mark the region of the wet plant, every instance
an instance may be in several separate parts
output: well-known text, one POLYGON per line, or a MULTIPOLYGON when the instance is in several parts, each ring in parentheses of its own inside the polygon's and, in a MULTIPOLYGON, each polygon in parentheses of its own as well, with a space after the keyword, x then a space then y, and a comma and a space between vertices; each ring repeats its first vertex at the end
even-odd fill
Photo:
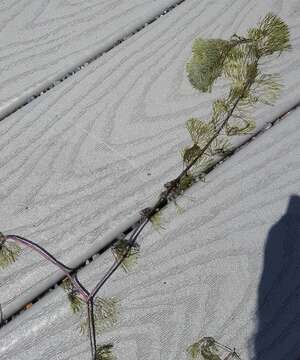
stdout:
POLYGON ((222 344, 218 342, 212 337, 201 337, 200 339, 187 347, 186 352, 190 360, 237 360, 241 359, 236 350, 222 344))
MULTIPOLYGON (((66 278, 63 285, 69 299, 72 312, 79 315, 86 311, 86 317, 80 320, 82 331, 89 334, 92 360, 113 360, 112 344, 97 345, 96 334, 117 322, 117 301, 113 299, 104 299, 96 295, 117 269, 121 266, 126 272, 137 260, 139 252, 138 237, 149 222, 161 227, 160 210, 170 202, 173 202, 194 183, 204 178, 206 173, 210 171, 215 163, 232 151, 231 137, 251 134, 255 130, 256 122, 252 116, 253 110, 258 104, 273 105, 279 97, 282 86, 278 74, 264 73, 262 64, 290 49, 289 33, 288 26, 276 15, 268 13, 256 27, 250 28, 244 36, 235 34, 229 39, 205 39, 199 38, 194 41, 191 57, 186 68, 189 80, 193 87, 200 92, 210 92, 218 79, 223 78, 228 85, 227 94, 213 102, 210 118, 205 120, 195 117, 188 119, 186 126, 191 139, 191 144, 186 146, 181 152, 184 168, 177 177, 166 183, 157 200, 153 206, 143 209, 139 221, 134 225, 131 234, 111 246, 115 261, 92 290, 88 291, 78 279, 76 269, 68 267, 62 263, 41 246, 18 235, 0 235, 0 267, 5 267, 15 262, 21 251, 20 245, 31 248, 60 269, 66 278)), ((220 360, 239 359, 238 353, 231 349, 225 357, 221 358, 219 348, 223 346, 210 337, 203 337, 188 347, 187 352, 191 359, 220 360)))

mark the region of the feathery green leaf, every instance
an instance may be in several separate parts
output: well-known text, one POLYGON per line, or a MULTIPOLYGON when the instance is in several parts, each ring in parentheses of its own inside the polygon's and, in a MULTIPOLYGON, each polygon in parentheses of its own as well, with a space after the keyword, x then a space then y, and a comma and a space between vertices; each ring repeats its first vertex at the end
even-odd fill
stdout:
POLYGON ((187 63, 186 70, 187 68, 188 77, 192 85, 198 90, 205 92, 210 92, 213 84, 216 79, 221 76, 223 68, 223 63, 225 59, 228 52, 233 45, 228 41, 220 39, 212 39, 206 40, 199 38, 194 41, 193 46, 193 51, 191 60, 187 63))
POLYGON ((15 262, 21 253, 21 248, 14 242, 6 239, 6 237, 4 234, 0 233, 0 268, 5 268, 11 264, 15 262))
POLYGON ((272 74, 263 74, 259 73, 253 85, 250 90, 249 96, 255 97, 260 102, 267 105, 273 105, 279 97, 283 87, 280 81, 280 76, 276 74, 270 75, 272 74))
POLYGON ((67 278, 65 278, 62 282, 61 286, 65 291, 69 300, 70 308, 74 314, 75 313, 82 312, 84 308, 85 302, 78 296, 78 292, 74 289, 73 285, 69 279, 67 278))
POLYGON ((96 349, 96 360, 115 360, 116 358, 113 354, 112 350, 113 348, 113 344, 107 344, 103 345, 98 345, 96 349))
POLYGON ((256 43, 258 54, 262 56, 272 55, 276 52, 281 52, 285 50, 289 50, 291 48, 289 30, 287 24, 279 17, 272 13, 268 13, 258 26, 259 27, 249 29, 248 34, 249 39, 251 39, 256 43))
POLYGON ((198 339, 200 340, 196 342, 189 346, 186 350, 191 359, 196 360, 221 360, 221 358, 218 353, 218 348, 217 348, 215 340, 211 337, 205 337, 198 339))
POLYGON ((256 124, 254 120, 245 118, 243 119, 234 119, 234 121, 228 122, 226 125, 225 130, 227 135, 230 136, 241 135, 245 135, 250 133, 256 128, 256 124))
POLYGON ((129 246, 129 242, 125 239, 121 239, 116 242, 112 248, 112 251, 114 255, 118 261, 122 260, 122 264, 121 264, 124 271, 129 271, 137 262, 139 255, 140 251, 140 247, 138 243, 134 243, 131 247, 128 253, 127 253, 129 246))
POLYGON ((186 351, 190 357, 190 358, 194 360, 195 359, 199 359, 199 357, 201 353, 200 345, 199 342, 196 342, 192 344, 186 349, 186 351))
POLYGON ((214 133, 214 127, 211 123, 207 123, 203 121, 196 118, 191 118, 186 122, 186 126, 189 133, 194 144, 200 145, 205 145, 206 143, 214 133))
MULTIPOLYGON (((117 299, 113 298, 103 298, 97 297, 94 301, 94 318, 96 333, 98 334, 102 333, 106 329, 113 327, 117 322, 117 317, 119 312, 117 299)), ((81 315, 82 319, 80 326, 80 330, 82 334, 87 333, 88 327, 88 321, 84 310, 81 315)))

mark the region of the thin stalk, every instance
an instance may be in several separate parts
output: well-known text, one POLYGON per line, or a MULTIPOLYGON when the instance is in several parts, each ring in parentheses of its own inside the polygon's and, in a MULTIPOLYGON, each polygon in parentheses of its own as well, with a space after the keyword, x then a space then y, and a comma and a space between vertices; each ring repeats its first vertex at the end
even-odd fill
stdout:
POLYGON ((237 353, 235 348, 233 348, 233 349, 228 346, 227 346, 216 341, 215 342, 216 344, 223 349, 228 351, 230 353, 223 359, 225 360, 229 360, 231 356, 235 355, 238 359, 240 359, 239 355, 237 353))
POLYGON ((244 87, 243 93, 236 100, 220 126, 195 159, 193 159, 177 177, 170 182, 171 186, 167 188, 167 190, 161 193, 159 198, 155 205, 142 215, 141 219, 131 234, 126 251, 119 260, 115 261, 109 269, 90 293, 88 291, 79 281, 76 274, 73 278, 70 274, 73 270, 76 270, 65 265, 58 260, 51 254, 41 246, 25 238, 15 235, 8 235, 6 238, 20 242, 26 246, 31 248, 37 252, 43 257, 55 265, 69 278, 73 285, 83 297, 87 307, 89 335, 92 360, 96 360, 97 341, 96 338, 94 314, 94 306, 93 302, 96 295, 106 282, 121 265, 124 259, 126 258, 141 232, 154 214, 164 206, 167 204, 169 195, 176 189, 180 181, 203 155, 213 142, 217 138, 228 122, 246 90, 252 85, 252 81, 247 81, 244 87))
POLYGON ((129 253, 131 249, 135 243, 137 238, 144 228, 149 221, 149 219, 148 218, 144 218, 140 224, 136 226, 136 227, 133 231, 128 241, 128 246, 126 250, 120 259, 115 261, 113 264, 102 278, 91 292, 88 299, 89 300, 94 298, 98 292, 106 282, 120 266, 129 253))
POLYGON ((86 301, 88 299, 89 293, 80 282, 75 274, 74 278, 71 273, 77 270, 67 266, 54 257, 54 256, 41 246, 34 242, 30 240, 20 236, 16 235, 7 235, 6 238, 20 243, 32 249, 48 261, 52 263, 56 266, 63 272, 65 276, 69 278, 69 279, 73 285, 79 292, 86 301))
POLYGON ((114 263, 102 278, 91 292, 87 299, 87 305, 88 319, 89 337, 90 341, 91 357, 92 360, 96 360, 97 342, 95 329, 94 308, 94 299, 96 295, 102 287, 106 282, 120 266, 134 244, 137 238, 149 220, 148 218, 145 218, 144 221, 139 224, 137 224, 130 237, 128 241, 128 246, 125 253, 123 255, 119 260, 114 262, 114 263))
POLYGON ((93 299, 89 299, 87 302, 87 311, 88 323, 89 337, 90 341, 91 357, 92 360, 96 360, 96 353, 97 349, 96 336, 95 326, 94 317, 94 308, 93 299))
MULTIPOLYGON (((147 213, 148 218, 150 218, 159 210, 166 205, 168 197, 177 187, 181 179, 186 176, 188 172, 200 159, 213 142, 219 135, 226 125, 243 96, 244 95, 240 95, 236 100, 224 120, 215 133, 200 152, 199 152, 198 156, 193 159, 182 171, 177 177, 169 182, 171 185, 167 190, 161 193, 160 197, 157 202, 147 213)), ((252 85, 248 81, 245 85, 243 93, 252 85)))

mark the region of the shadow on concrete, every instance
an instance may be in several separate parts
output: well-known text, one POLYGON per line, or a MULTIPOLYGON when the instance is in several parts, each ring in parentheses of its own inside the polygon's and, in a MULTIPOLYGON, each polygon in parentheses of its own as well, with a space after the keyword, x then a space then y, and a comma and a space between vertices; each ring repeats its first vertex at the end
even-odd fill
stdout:
POLYGON ((292 195, 290 199, 287 211, 277 223, 271 228, 266 242, 264 258, 264 265, 261 279, 258 290, 257 319, 258 323, 257 332, 255 336, 255 360, 300 360, 300 197, 296 195, 292 195))

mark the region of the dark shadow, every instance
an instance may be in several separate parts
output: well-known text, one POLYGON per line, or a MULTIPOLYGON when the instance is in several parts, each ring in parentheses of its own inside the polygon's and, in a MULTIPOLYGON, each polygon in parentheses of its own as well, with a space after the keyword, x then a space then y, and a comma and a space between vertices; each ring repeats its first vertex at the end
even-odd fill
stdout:
POLYGON ((257 319, 258 323, 257 332, 255 336, 255 360, 300 360, 300 196, 292 195, 290 200, 286 214, 270 229, 266 243, 264 255, 264 264, 263 271, 258 290, 257 319))

